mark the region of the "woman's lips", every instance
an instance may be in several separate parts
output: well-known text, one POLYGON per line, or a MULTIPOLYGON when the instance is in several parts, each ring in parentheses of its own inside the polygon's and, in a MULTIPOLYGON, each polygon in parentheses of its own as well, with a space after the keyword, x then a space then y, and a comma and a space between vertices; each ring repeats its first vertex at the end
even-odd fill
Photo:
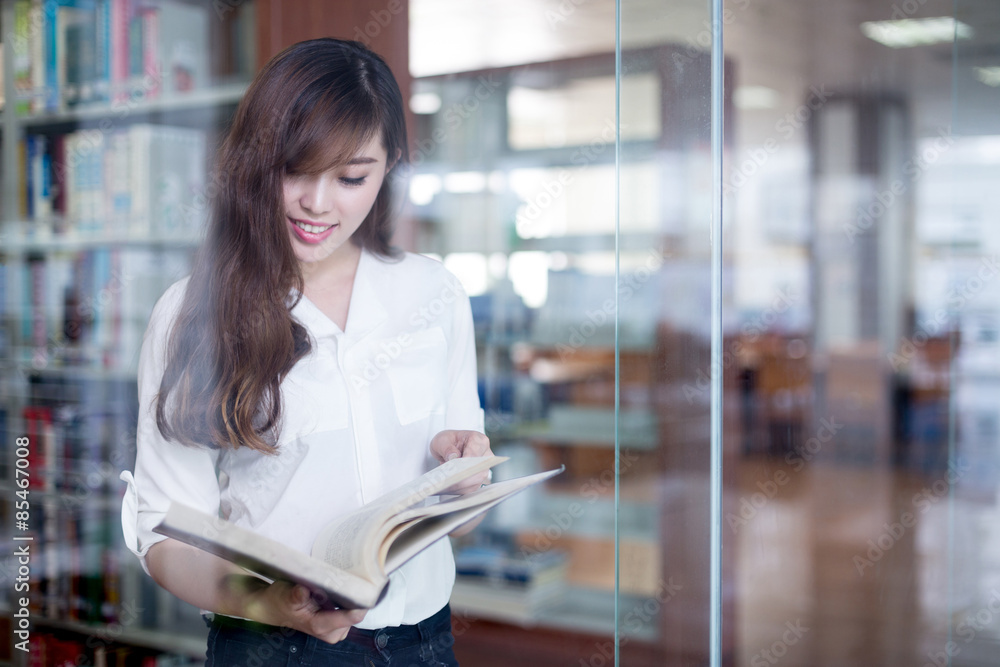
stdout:
POLYGON ((338 224, 328 225, 318 224, 313 222, 295 219, 289 217, 288 219, 292 228, 298 237, 306 243, 315 244, 323 241, 337 228, 338 224))

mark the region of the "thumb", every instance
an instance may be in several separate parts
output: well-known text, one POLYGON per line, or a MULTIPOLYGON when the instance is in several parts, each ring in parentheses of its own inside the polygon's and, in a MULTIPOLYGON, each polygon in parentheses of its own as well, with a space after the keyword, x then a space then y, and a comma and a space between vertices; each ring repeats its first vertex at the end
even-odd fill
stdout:
POLYGON ((304 607, 309 602, 310 596, 309 591, 304 587, 300 585, 296 585, 291 592, 291 604, 295 607, 304 607))

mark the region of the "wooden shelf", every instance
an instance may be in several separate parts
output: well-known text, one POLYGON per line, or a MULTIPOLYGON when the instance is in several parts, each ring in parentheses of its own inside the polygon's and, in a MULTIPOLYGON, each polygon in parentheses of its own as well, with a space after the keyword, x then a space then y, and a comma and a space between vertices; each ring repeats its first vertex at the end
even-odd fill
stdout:
MULTIPOLYGON (((42 617, 34 617, 34 628, 48 628, 72 632, 89 636, 101 636, 112 642, 197 658, 204 658, 206 649, 206 639, 193 636, 189 633, 177 633, 159 630, 139 628, 128 628, 120 626, 92 625, 75 621, 50 619, 42 617)), ((205 637, 209 633, 206 626, 205 637)))
MULTIPOLYGON (((76 251, 108 247, 155 248, 184 250, 197 248, 204 240, 199 236, 141 236, 137 237, 102 235, 68 235, 64 236, 56 235, 34 238, 9 233, 3 235, 4 241, 0 254, 7 255, 22 255, 34 252, 43 253, 76 251)), ((22 221, 9 226, 24 229, 41 223, 31 221, 22 221)))
POLYGON ((139 116, 163 112, 202 109, 237 104, 247 89, 248 83, 236 83, 179 94, 132 102, 89 104, 62 111, 36 114, 17 118, 21 124, 29 128, 36 128, 41 126, 91 120, 110 119, 115 120, 123 115, 132 116, 139 116))

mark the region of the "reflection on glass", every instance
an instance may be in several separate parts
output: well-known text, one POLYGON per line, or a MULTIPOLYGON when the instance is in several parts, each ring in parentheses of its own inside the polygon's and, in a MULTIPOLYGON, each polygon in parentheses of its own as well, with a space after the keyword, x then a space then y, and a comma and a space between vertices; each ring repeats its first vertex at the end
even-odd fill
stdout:
MULTIPOLYGON (((514 475, 551 465, 566 465, 564 475, 505 504, 469 537, 454 544, 459 571, 452 607, 469 626, 455 648, 467 664, 556 663, 613 655, 617 547, 635 565, 621 584, 628 595, 642 595, 654 588, 660 565, 655 541, 656 513, 640 496, 627 502, 636 509, 616 546, 614 369, 615 293, 615 87, 613 22, 582 41, 571 28, 549 22, 537 3, 523 3, 503 10, 518 17, 517 37, 495 51, 488 48, 508 19, 494 21, 490 36, 463 52, 448 46, 449 62, 433 68, 434 53, 417 54, 418 43, 430 50, 435 26, 420 23, 444 5, 432 2, 414 7, 413 67, 435 75, 415 78, 411 106, 416 113, 416 153, 408 200, 417 223, 417 250, 442 257, 471 295, 476 326, 481 398, 486 412, 486 428, 496 452, 512 457, 497 473, 514 475), (586 56, 555 55, 567 42, 587 43, 586 56), (542 47, 524 45, 523 34, 541 33, 542 47), (551 54, 540 64, 529 64, 540 49, 551 54)), ((648 79, 636 136, 658 134, 657 83, 648 79)), ((453 2, 449 9, 456 33, 481 35, 490 17, 469 14, 453 2)), ((648 443, 656 434, 647 412, 626 417, 639 442, 648 443)))
MULTIPOLYGON (((419 224, 419 249, 445 258, 474 295, 486 423, 496 446, 530 465, 567 464, 566 477, 497 515, 476 546, 565 559, 547 575, 561 582, 508 614, 491 638, 516 638, 505 658, 572 664, 611 664, 609 643, 617 629, 622 664, 690 664, 708 656, 708 449, 711 376, 721 373, 724 383, 723 657, 737 665, 990 665, 1000 633, 997 491, 1000 472, 1000 281, 1000 231, 991 197, 1000 176, 996 7, 977 0, 948 3, 737 1, 726 6, 725 236, 711 239, 710 26, 707 3, 620 1, 622 70, 613 71, 613 3, 514 3, 508 18, 485 8, 478 19, 442 0, 414 1, 414 109, 418 115, 417 167, 409 196, 419 224), (722 241, 724 254, 722 368, 709 363, 710 250, 722 241), (449 61, 433 38, 448 29, 461 35, 465 64, 449 61), (525 40, 504 39, 515 16, 525 40), (616 122, 622 160, 613 162, 616 122), (615 121, 616 76, 622 116, 615 121)), ((502 615, 468 607, 473 620, 502 615)))
POLYGON ((735 11, 727 33, 727 52, 735 63, 735 141, 727 167, 728 249, 733 289, 727 343, 733 370, 726 399, 737 414, 726 435, 737 451, 726 529, 734 564, 736 663, 799 665, 880 664, 989 665, 999 620, 986 612, 999 561, 989 517, 996 516, 998 462, 995 401, 985 398, 996 379, 995 313, 999 295, 989 273, 997 242, 985 199, 996 176, 996 114, 997 95, 977 76, 998 36, 986 4, 970 2, 947 6, 838 2, 797 5, 773 3, 785 33, 802 38, 764 47, 764 15, 751 7, 735 11), (764 86, 776 94, 747 96, 739 91, 764 86))
MULTIPOLYGON (((487 9, 479 21, 456 9, 469 49, 465 68, 432 53, 429 21, 446 13, 444 0, 414 2, 422 71, 414 85, 420 148, 410 196, 420 224, 420 249, 445 257, 473 293, 480 339, 481 390, 494 443, 538 463, 566 463, 570 474, 498 518, 480 539, 533 553, 565 553, 562 594, 536 604, 533 621, 554 634, 536 631, 531 651, 547 646, 554 662, 610 665, 606 643, 617 628, 623 664, 685 664, 708 656, 708 444, 711 376, 723 374, 725 453, 723 655, 729 664, 772 665, 915 664, 990 665, 1000 630, 997 494, 1000 471, 1000 299, 995 184, 1000 178, 996 8, 978 0, 945 3, 737 1, 726 6, 725 238, 709 237, 712 210, 708 54, 712 35, 707 3, 621 1, 622 70, 612 69, 614 2, 578 3, 552 16, 543 2, 515 3, 524 34, 541 38, 520 48, 503 39, 506 23, 487 9), (722 368, 709 363, 710 250, 721 241, 724 252, 722 368), (612 158, 616 76, 620 87, 620 164, 612 158), (552 648, 576 622, 575 648, 552 648), (620 458, 611 450, 617 416, 620 458), (618 618, 610 605, 618 581, 618 618)), ((504 626, 511 637, 524 616, 504 626)))

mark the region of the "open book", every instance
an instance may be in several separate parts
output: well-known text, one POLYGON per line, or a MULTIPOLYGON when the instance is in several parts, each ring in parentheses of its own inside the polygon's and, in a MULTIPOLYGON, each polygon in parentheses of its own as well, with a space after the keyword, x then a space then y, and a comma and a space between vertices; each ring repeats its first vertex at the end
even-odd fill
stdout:
POLYGON ((440 502, 428 504, 427 499, 504 461, 506 457, 487 456, 453 459, 351 513, 338 518, 326 526, 314 541, 311 556, 222 519, 174 502, 165 517, 154 530, 227 559, 268 580, 286 580, 308 587, 320 608, 371 608, 380 600, 388 585, 388 575, 431 544, 516 493, 561 472, 562 468, 490 484, 468 494, 441 498, 440 502))

